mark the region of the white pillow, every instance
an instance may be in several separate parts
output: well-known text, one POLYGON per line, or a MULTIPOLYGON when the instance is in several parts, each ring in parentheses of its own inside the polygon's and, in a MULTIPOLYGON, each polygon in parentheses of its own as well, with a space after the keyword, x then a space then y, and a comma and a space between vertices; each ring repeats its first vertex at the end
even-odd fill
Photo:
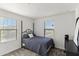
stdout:
POLYGON ((27 35, 31 38, 34 37, 33 34, 29 34, 27 35))

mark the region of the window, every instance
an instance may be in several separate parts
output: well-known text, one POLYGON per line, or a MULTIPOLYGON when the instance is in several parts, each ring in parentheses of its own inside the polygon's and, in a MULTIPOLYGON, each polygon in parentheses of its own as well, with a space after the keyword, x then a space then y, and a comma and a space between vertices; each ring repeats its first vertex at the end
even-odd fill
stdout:
POLYGON ((17 20, 10 18, 0 18, 0 42, 8 42, 6 41, 16 40, 16 38, 17 32, 16 34, 17 29, 16 26, 17 28, 16 24, 17 26, 16 21, 17 20))
POLYGON ((45 23, 45 29, 54 29, 55 27, 55 22, 54 24, 53 20, 46 20, 45 23))
POLYGON ((55 22, 54 24, 53 20, 46 20, 45 23, 45 37, 47 37, 54 38, 55 34, 55 22))

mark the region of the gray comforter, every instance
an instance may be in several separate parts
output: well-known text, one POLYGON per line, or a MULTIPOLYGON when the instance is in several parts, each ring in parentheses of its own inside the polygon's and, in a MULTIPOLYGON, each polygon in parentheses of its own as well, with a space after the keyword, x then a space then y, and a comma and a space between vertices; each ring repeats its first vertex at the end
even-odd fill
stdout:
POLYGON ((54 47, 54 44, 53 39, 43 37, 37 36, 36 36, 32 38, 23 39, 23 43, 25 44, 25 48, 27 48, 39 54, 40 55, 47 55, 48 49, 50 47, 54 47))

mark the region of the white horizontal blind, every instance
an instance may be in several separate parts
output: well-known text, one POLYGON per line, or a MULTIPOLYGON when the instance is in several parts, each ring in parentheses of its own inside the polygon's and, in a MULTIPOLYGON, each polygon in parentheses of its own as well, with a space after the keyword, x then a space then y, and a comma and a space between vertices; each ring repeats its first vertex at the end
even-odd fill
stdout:
POLYGON ((17 37, 16 33, 17 35, 16 31, 17 32, 16 24, 16 20, 11 18, 1 18, 0 21, 0 42, 5 42, 9 41, 16 40, 16 35, 17 37))
POLYGON ((45 37, 54 38, 55 36, 55 30, 53 29, 45 29, 45 37))
POLYGON ((54 38, 55 36, 55 22, 54 24, 53 20, 46 20, 45 23, 45 30, 44 28, 45 32, 45 37, 54 38))

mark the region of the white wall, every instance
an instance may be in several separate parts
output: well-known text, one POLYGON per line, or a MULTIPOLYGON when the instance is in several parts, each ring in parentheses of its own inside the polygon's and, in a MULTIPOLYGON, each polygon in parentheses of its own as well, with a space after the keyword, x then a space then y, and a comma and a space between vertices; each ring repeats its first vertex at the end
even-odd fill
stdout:
POLYGON ((75 11, 71 11, 73 12, 69 12, 56 15, 44 18, 36 19, 35 22, 35 33, 40 36, 44 36, 44 21, 47 20, 52 19, 55 23, 56 28, 55 29, 55 36, 54 40, 56 48, 64 49, 64 44, 65 44, 64 40, 65 42, 64 36, 65 34, 69 34, 71 40, 72 38, 73 40, 74 35, 75 23, 75 11))
POLYGON ((32 29, 32 25, 33 27, 32 22, 34 21, 30 18, 19 15, 13 13, 0 9, 0 17, 8 17, 13 18, 17 20, 17 40, 15 40, 3 43, 0 43, 0 55, 3 55, 10 52, 15 50, 19 48, 21 48, 21 19, 23 22, 23 32, 24 30, 30 28, 28 29, 32 29))

